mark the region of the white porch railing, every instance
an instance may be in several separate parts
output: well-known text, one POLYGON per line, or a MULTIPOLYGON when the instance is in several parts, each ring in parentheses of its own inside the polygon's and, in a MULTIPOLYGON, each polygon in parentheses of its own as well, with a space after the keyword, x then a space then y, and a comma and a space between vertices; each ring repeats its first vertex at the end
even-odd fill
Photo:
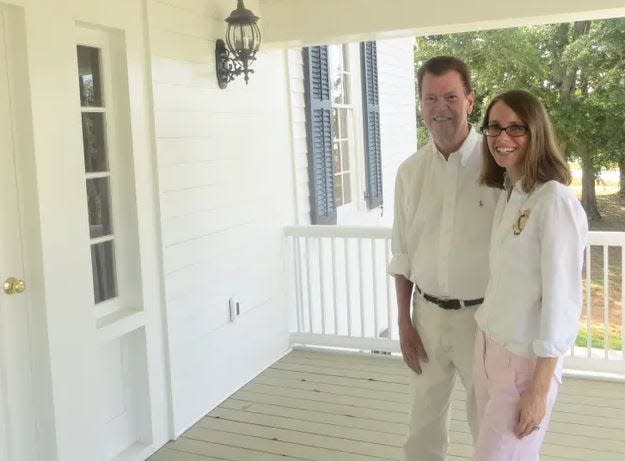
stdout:
MULTIPOLYGON (((390 228, 342 226, 292 226, 285 229, 289 249, 290 303, 292 307, 289 320, 292 344, 335 347, 386 352, 400 352, 396 325, 397 311, 394 280, 386 274, 386 265, 390 258, 390 228)), ((614 336, 625 338, 625 259, 621 257, 625 251, 625 232, 590 232, 588 242, 591 250, 585 253, 584 282, 584 322, 580 326, 580 334, 585 336, 584 345, 571 347, 564 366, 570 369, 625 374, 625 340, 617 347, 609 345, 614 336), (597 322, 596 308, 597 304, 602 306, 601 322, 597 322), (610 324, 611 315, 619 320, 618 325, 610 324), (597 267, 601 267, 603 277, 597 277, 597 267)))

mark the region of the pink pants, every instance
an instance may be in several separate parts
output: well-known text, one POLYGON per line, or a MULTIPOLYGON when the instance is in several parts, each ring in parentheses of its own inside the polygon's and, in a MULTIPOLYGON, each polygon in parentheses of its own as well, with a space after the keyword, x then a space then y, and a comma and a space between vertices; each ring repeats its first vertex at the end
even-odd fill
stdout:
POLYGON ((478 328, 474 350, 473 377, 477 406, 477 415, 479 432, 475 447, 473 461, 538 461, 540 449, 547 430, 553 406, 555 402, 559 386, 558 381, 553 376, 547 400, 546 414, 540 425, 540 429, 519 440, 514 432, 519 416, 518 404, 521 394, 531 385, 536 359, 523 357, 512 353, 488 337, 478 328))

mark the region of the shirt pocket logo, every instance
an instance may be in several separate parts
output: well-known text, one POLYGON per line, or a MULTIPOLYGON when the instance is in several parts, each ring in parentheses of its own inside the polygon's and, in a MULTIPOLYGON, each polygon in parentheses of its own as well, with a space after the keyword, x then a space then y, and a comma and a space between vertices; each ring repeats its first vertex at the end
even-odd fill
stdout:
POLYGON ((522 232, 526 225, 529 218, 530 209, 526 209, 522 210, 517 220, 513 226, 512 225, 513 229, 514 235, 518 236, 522 232))

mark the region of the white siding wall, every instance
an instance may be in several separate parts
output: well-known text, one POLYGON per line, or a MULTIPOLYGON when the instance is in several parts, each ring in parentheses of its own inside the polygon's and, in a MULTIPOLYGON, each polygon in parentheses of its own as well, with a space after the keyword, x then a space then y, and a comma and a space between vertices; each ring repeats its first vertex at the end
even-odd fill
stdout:
MULTIPOLYGON (((371 211, 367 210, 363 197, 365 184, 363 142, 359 138, 355 144, 358 150, 356 154, 357 170, 362 176, 358 182, 361 189, 356 194, 357 212, 350 215, 348 220, 339 220, 338 224, 388 225, 392 223, 395 175, 399 164, 416 150, 416 123, 415 92, 412 37, 377 41, 382 158, 384 205, 382 214, 379 208, 371 211)), ((301 48, 289 49, 288 59, 290 83, 293 143, 293 153, 295 160, 295 178, 299 224, 310 224, 310 218, 307 155, 304 74, 301 48)), ((362 136, 362 113, 359 107, 354 107, 355 136, 362 136)), ((354 91, 360 92, 360 67, 355 67, 354 72, 354 91)), ((361 100, 359 96, 354 101, 359 105, 361 100)))
POLYGON ((293 178, 297 203, 297 224, 310 224, 310 213, 308 167, 306 125, 306 108, 303 57, 301 48, 288 49, 288 67, 290 90, 291 129, 294 161, 293 178))
POLYGON ((384 210, 383 224, 391 225, 393 216, 394 186, 396 173, 400 163, 417 150, 415 82, 413 52, 413 38, 402 38, 398 39, 383 40, 377 41, 378 59, 380 112, 380 125, 383 175, 384 210))
MULTIPOLYGON (((178 434, 287 351, 286 278, 284 269, 282 228, 293 220, 288 94, 284 51, 260 52, 248 87, 239 78, 225 90, 219 89, 215 79, 214 42, 226 32, 223 20, 236 5, 231 1, 150 0, 149 10, 156 144, 157 151, 168 328, 175 430, 178 434), (234 324, 228 322, 228 299, 236 295, 241 301, 241 314, 234 324)), ((256 12, 256 2, 247 2, 246 6, 256 12)))

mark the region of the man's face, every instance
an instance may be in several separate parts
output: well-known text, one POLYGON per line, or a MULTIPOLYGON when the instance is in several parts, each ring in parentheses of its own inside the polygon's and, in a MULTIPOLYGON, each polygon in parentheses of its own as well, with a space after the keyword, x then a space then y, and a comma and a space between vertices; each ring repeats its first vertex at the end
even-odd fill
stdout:
POLYGON ((457 71, 450 71, 438 76, 428 73, 423 76, 421 87, 421 111, 424 122, 437 146, 461 145, 467 134, 468 122, 467 118, 473 109, 474 97, 473 93, 466 95, 461 76, 457 71))

